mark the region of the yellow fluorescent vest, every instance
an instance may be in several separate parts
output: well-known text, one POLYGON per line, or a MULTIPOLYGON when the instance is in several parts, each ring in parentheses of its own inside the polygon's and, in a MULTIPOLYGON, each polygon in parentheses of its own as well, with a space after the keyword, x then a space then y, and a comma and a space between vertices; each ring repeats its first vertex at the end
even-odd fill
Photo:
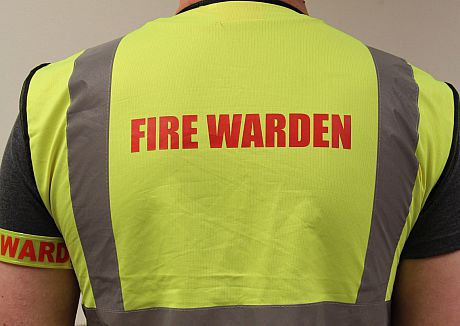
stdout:
POLYGON ((39 193, 64 237, 83 296, 83 303, 89 325, 278 325, 389 325, 390 303, 399 254, 429 194, 444 169, 450 150, 454 123, 453 97, 450 87, 402 59, 370 47, 317 19, 274 4, 248 1, 229 1, 197 8, 172 17, 157 19, 117 40, 84 51, 38 70, 31 80, 27 98, 27 116, 32 160, 39 193))

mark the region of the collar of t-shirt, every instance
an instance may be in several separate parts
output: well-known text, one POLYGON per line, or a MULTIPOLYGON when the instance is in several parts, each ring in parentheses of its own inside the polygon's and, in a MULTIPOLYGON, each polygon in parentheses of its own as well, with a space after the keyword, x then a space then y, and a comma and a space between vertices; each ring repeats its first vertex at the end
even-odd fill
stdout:
POLYGON ((176 15, 196 8, 212 4, 231 1, 241 1, 260 2, 285 7, 290 9, 298 13, 303 14, 305 14, 304 13, 295 7, 285 2, 278 0, 203 0, 192 4, 186 7, 179 11, 176 15))

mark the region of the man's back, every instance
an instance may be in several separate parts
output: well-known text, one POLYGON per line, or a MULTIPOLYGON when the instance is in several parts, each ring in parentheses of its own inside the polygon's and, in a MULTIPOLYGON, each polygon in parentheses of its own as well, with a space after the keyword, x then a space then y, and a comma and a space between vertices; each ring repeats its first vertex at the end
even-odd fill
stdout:
POLYGON ((38 70, 32 78, 27 98, 27 117, 32 161, 38 191, 64 239, 79 281, 89 325, 196 324, 385 325, 389 324, 391 296, 401 251, 429 195, 450 159, 454 126, 454 102, 451 89, 404 60, 372 48, 316 19, 285 7, 261 2, 227 2, 198 7, 173 17, 158 19, 123 37, 38 70))

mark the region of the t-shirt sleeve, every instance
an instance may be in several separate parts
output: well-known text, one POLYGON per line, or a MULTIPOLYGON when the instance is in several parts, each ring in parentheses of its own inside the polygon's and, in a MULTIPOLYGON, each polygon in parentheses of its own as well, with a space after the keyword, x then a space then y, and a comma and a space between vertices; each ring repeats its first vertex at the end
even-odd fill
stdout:
MULTIPOLYGON (((3 156, 0 169, 0 261, 25 266, 48 268, 71 268, 69 256, 62 236, 55 223, 53 218, 44 204, 39 193, 35 180, 28 139, 26 110, 22 105, 10 134, 3 156)), ((27 79, 23 91, 28 88, 27 79)))
POLYGON ((459 110, 460 112, 459 95, 455 88, 449 84, 452 90, 454 97, 454 130, 451 149, 449 156, 444 169, 438 181, 428 197, 415 225, 409 236, 402 253, 401 259, 409 259, 426 258, 451 253, 460 249, 460 134, 459 127, 460 123, 459 110))

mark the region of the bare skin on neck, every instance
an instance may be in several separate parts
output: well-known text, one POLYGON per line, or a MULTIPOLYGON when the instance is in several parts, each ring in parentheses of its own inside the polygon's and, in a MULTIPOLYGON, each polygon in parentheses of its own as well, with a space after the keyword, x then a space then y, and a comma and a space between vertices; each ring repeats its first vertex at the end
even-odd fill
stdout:
MULTIPOLYGON (((304 14, 308 15, 308 11, 306 7, 305 2, 301 0, 281 0, 284 2, 291 5, 296 8, 303 12, 304 14)), ((176 14, 183 9, 188 6, 195 3, 199 2, 201 0, 180 0, 179 8, 176 10, 176 14)))

